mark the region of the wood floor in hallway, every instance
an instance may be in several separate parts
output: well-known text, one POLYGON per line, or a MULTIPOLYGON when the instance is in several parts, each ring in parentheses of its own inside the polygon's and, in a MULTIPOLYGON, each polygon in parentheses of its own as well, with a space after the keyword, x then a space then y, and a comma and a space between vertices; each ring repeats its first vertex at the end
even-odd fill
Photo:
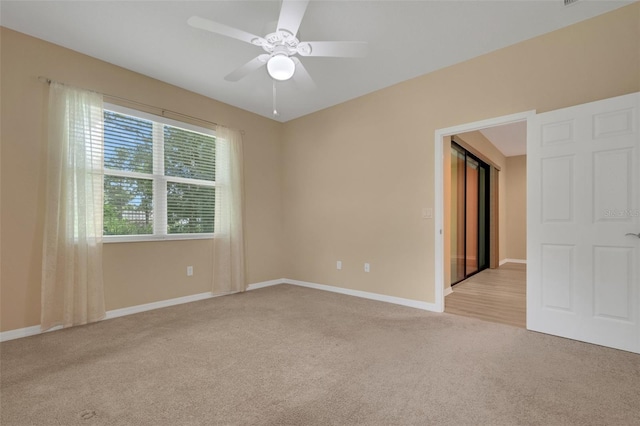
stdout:
POLYGON ((526 328, 526 264, 507 263, 496 269, 487 269, 454 286, 452 293, 445 297, 445 312, 460 315, 506 324, 522 328, 526 328))

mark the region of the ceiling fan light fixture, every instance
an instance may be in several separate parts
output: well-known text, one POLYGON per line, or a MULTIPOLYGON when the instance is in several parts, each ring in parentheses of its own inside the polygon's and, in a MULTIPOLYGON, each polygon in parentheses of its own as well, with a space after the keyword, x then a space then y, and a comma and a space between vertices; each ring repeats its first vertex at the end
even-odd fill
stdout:
POLYGON ((267 63, 267 70, 270 76, 274 79, 280 81, 285 81, 291 78, 295 71, 295 63, 290 57, 285 55, 279 54, 280 55, 275 55, 270 58, 267 63))

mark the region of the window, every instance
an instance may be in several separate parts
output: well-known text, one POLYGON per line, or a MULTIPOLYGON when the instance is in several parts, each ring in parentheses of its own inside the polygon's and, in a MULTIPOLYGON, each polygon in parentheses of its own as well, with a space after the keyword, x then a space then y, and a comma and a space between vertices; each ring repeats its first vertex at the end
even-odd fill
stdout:
POLYGON ((130 241, 164 239, 201 238, 211 238, 214 228, 215 178, 215 137, 213 131, 195 126, 112 105, 105 105, 104 118, 104 231, 105 241, 130 241))

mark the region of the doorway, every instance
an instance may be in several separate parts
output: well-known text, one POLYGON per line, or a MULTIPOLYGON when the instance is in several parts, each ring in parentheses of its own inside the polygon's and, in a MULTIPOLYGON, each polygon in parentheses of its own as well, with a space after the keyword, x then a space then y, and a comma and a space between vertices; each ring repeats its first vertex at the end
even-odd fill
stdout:
MULTIPOLYGON (((435 135, 435 153, 434 160, 435 182, 435 214, 434 229, 436 237, 436 244, 434 256, 435 266, 434 270, 435 280, 435 311, 444 312, 444 297, 452 291, 449 287, 451 266, 448 258, 445 264, 446 254, 451 252, 448 242, 445 250, 445 240, 450 242, 450 238, 445 238, 445 231, 451 227, 449 223, 445 228, 445 222, 449 221, 450 215, 445 215, 445 177, 451 174, 444 173, 445 165, 450 164, 446 159, 452 136, 469 132, 520 122, 528 123, 535 115, 535 110, 519 113, 436 130, 435 135)), ((497 238, 488 238, 492 241, 490 253, 498 253, 497 238)), ((495 184, 498 180, 494 167, 492 167, 491 181, 495 184)), ((490 264, 492 268, 498 265, 493 266, 494 260, 490 257, 490 264)), ((491 235, 497 234, 497 228, 493 228, 491 235)), ((492 206, 497 203, 493 197, 491 201, 492 206)), ((502 233, 500 239, 504 238, 504 233, 502 233)), ((449 191, 446 195, 448 199, 449 191)))
POLYGON ((443 164, 448 181, 444 184, 445 204, 445 236, 445 268, 452 264, 453 270, 449 271, 452 287, 448 287, 445 300, 445 312, 522 327, 526 324, 526 265, 514 261, 526 262, 526 202, 523 198, 526 193, 526 122, 508 124, 459 133, 451 137, 452 142, 444 141, 445 157, 443 164), (481 233, 484 228, 490 236, 491 250, 487 249, 486 240, 481 233), (483 179, 483 175, 489 175, 490 185, 483 179), (457 260, 464 257, 464 265, 457 260), (491 207, 488 213, 486 208, 490 203, 491 207), (487 263, 487 251, 491 260, 487 263), (462 248, 466 243, 466 253, 462 248), (487 213, 490 219, 487 225, 487 213), (490 197, 485 197, 488 190, 490 197))
POLYGON ((451 145, 451 175, 450 194, 451 204, 450 233, 451 237, 450 250, 451 286, 456 284, 489 267, 489 254, 490 216, 489 212, 490 200, 490 166, 455 142, 455 136, 451 145))

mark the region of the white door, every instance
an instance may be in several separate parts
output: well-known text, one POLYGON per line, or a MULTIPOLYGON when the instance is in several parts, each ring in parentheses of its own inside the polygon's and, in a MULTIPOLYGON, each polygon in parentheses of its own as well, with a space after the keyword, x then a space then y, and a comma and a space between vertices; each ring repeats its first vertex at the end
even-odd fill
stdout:
POLYGON ((634 352, 640 353, 640 135, 638 130, 640 105, 640 93, 636 93, 537 115, 529 122, 527 148, 527 216, 527 329, 634 352))

